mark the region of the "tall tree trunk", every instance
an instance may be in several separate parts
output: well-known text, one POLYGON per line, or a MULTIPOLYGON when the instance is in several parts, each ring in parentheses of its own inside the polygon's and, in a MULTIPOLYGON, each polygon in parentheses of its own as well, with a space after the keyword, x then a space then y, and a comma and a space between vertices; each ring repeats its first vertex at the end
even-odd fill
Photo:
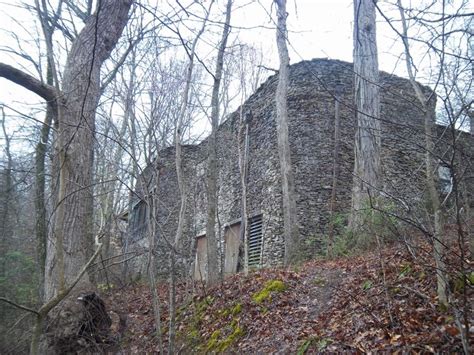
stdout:
POLYGON ((425 153, 425 168, 426 180, 430 210, 433 216, 434 223, 433 240, 433 255, 436 267, 437 287, 438 299, 441 304, 447 305, 448 300, 447 293, 448 289, 446 267, 444 259, 445 255, 444 233, 443 229, 444 225, 444 216, 437 187, 437 179, 435 174, 436 168, 432 158, 435 148, 433 140, 435 121, 435 117, 433 116, 429 106, 430 97, 426 98, 420 86, 416 81, 412 65, 413 64, 408 41, 408 28, 401 0, 397 0, 402 24, 403 32, 401 36, 404 45, 405 55, 405 61, 409 78, 418 100, 420 103, 424 112, 425 153))
MULTIPOLYGON (((152 302, 156 333, 155 334, 158 340, 158 345, 160 354, 164 353, 163 349, 161 317, 161 309, 159 296, 157 288, 156 265, 155 257, 156 249, 157 227, 157 222, 156 218, 157 214, 156 210, 158 203, 156 194, 148 190, 148 187, 144 177, 142 175, 140 179, 142 192, 144 190, 147 209, 147 225, 149 244, 147 267, 147 271, 150 290, 152 295, 152 302)), ((155 177, 153 180, 157 189, 160 183, 159 178, 159 171, 156 171, 155 177)))
POLYGON ((377 199, 380 183, 381 128, 379 119, 380 109, 379 76, 376 36, 376 20, 374 0, 355 0, 354 5, 354 31, 353 35, 354 47, 354 92, 357 124, 355 138, 354 153, 355 157, 350 227, 357 233, 365 222, 364 218, 371 214, 364 213, 363 209, 368 206, 370 198, 377 199))
POLYGON ((44 297, 44 286, 47 249, 47 239, 48 235, 46 202, 45 199, 46 183, 45 164, 47 148, 51 126, 56 112, 51 103, 48 102, 46 110, 45 120, 41 128, 40 137, 35 149, 35 212, 36 226, 35 226, 37 245, 37 257, 39 269, 39 297, 42 301, 44 297))
MULTIPOLYGON (((47 223, 47 214, 45 197, 46 179, 45 169, 46 149, 53 121, 57 121, 57 107, 55 101, 47 101, 45 120, 41 128, 39 140, 35 149, 35 205, 36 223, 35 228, 37 244, 37 260, 39 267, 39 300, 44 301, 44 287, 46 263, 48 230, 47 223)), ((52 41, 54 32, 61 10, 62 2, 58 3, 58 8, 55 15, 51 17, 48 16, 46 1, 42 0, 40 5, 39 0, 35 0, 36 9, 41 25, 46 45, 47 56, 46 77, 46 84, 53 86, 59 91, 59 81, 54 60, 53 45, 52 41)))
MULTIPOLYGON (((45 295, 47 299, 66 287, 76 274, 78 269, 87 261, 88 252, 92 247, 92 220, 93 202, 92 179, 93 153, 95 122, 95 111, 99 100, 100 84, 100 66, 107 59, 118 40, 127 21, 131 0, 101 0, 95 14, 91 16, 71 47, 63 76, 62 92, 64 96, 58 104, 58 116, 59 128, 55 154, 59 163, 58 192, 56 207, 54 211, 54 229, 48 241, 48 252, 45 279, 45 295)), ((86 273, 81 282, 86 286, 89 281, 86 273)))
MULTIPOLYGON (((464 196, 465 196, 464 200, 465 212, 467 223, 467 235, 469 236, 468 241, 469 247, 469 251, 471 258, 474 257, 474 216, 472 215, 471 202, 472 197, 474 197, 474 191, 469 191, 468 184, 464 184, 464 196)), ((470 125, 470 134, 474 137, 474 110, 468 110, 467 115, 468 113, 470 125)), ((474 51, 474 42, 472 45, 474 51)))
MULTIPOLYGON (((129 86, 128 90, 125 111, 129 125, 128 129, 130 130, 129 149, 132 157, 131 166, 132 171, 130 179, 129 186, 135 186, 135 182, 138 181, 139 169, 137 158, 137 135, 136 120, 134 106, 135 99, 132 98, 132 94, 129 86)), ((131 212, 133 208, 134 192, 130 189, 127 210, 131 212)), ((128 278, 128 272, 129 264, 127 260, 123 265, 122 274, 122 278, 127 281, 128 278)), ((129 249, 129 238, 124 238, 123 252, 127 253, 129 249)), ((135 50, 132 50, 131 63, 135 69, 136 57, 135 50)), ((131 76, 135 76, 133 72, 131 76)))
MULTIPOLYGON (((31 353, 37 354, 43 322, 50 311, 69 294, 73 287, 89 288, 90 284, 86 271, 99 253, 102 245, 98 244, 97 250, 87 262, 87 250, 92 247, 92 210, 93 204, 92 183, 93 150, 95 127, 95 111, 99 102, 100 67, 110 54, 117 42, 128 20, 128 12, 131 6, 132 0, 99 0, 95 14, 89 18, 82 30, 73 42, 64 69, 62 90, 59 90, 58 80, 55 87, 41 81, 32 76, 4 63, 0 63, 0 76, 5 78, 39 95, 47 101, 55 104, 57 109, 57 130, 55 158, 58 176, 56 201, 53 210, 53 225, 52 232, 48 239, 46 262, 44 304, 38 311, 36 323, 31 342, 31 353)), ((48 60, 51 64, 52 51, 48 51, 48 60)), ((63 331, 63 325, 56 326, 63 331)))
POLYGON ((221 41, 218 51, 211 101, 211 122, 212 128, 209 140, 208 147, 209 151, 208 156, 207 185, 207 220, 206 227, 208 271, 208 283, 212 284, 218 281, 220 273, 218 242, 215 229, 217 205, 218 201, 217 192, 218 167, 217 164, 217 140, 216 136, 219 124, 219 94, 222 77, 224 60, 224 53, 226 49, 228 37, 231 29, 230 26, 231 10, 233 0, 227 0, 226 15, 221 41))
POLYGON ((179 212, 176 232, 174 240, 170 246, 169 260, 171 269, 170 274, 169 301, 170 299, 169 310, 169 334, 168 353, 174 353, 176 327, 175 318, 176 307, 175 306, 175 271, 176 251, 182 238, 186 214, 187 199, 186 196, 187 195, 182 158, 182 137, 184 128, 184 119, 186 116, 188 108, 188 103, 192 79, 196 49, 199 40, 205 29, 214 0, 212 0, 210 4, 201 28, 192 43, 190 51, 188 51, 189 61, 186 73, 185 86, 183 94, 183 99, 182 103, 175 127, 175 161, 178 187, 180 199, 180 208, 179 212))
POLYGON ((276 39, 278 48, 280 63, 279 77, 275 100, 276 102, 276 116, 278 147, 281 174, 284 226, 285 252, 285 265, 288 265, 295 261, 299 258, 299 235, 297 217, 296 199, 294 181, 291 161, 289 141, 287 100, 288 90, 289 68, 289 57, 287 45, 287 31, 286 20, 288 15, 286 11, 286 0, 273 0, 277 5, 277 28, 276 39))
POLYGON ((241 203, 241 219, 239 241, 240 239, 239 256, 239 262, 243 263, 240 268, 243 266, 244 274, 247 276, 249 272, 248 257, 248 243, 247 222, 248 218, 247 197, 248 168, 249 150, 249 127, 252 116, 251 112, 243 113, 243 104, 240 105, 240 124, 239 147, 239 156, 240 180, 242 192, 241 203), (243 138, 241 138, 242 131, 244 134, 243 138), (242 145, 242 139, 243 141, 243 148, 242 145))
MULTIPOLYGON (((3 257, 7 252, 7 243, 11 240, 12 232, 11 216, 12 212, 11 209, 13 194, 13 180, 12 173, 13 163, 10 149, 11 139, 6 130, 5 115, 3 105, 0 109, 2 114, 1 121, 1 125, 5 143, 4 148, 4 152, 7 158, 6 167, 1 172, 4 177, 4 181, 0 180, 0 194, 2 206, 0 206, 0 252, 3 257)), ((0 277, 5 277, 6 273, 6 269, 5 258, 1 258, 0 271, 0 277)), ((3 306, 1 309, 3 314, 3 306)))
POLYGON ((336 91, 335 102, 334 132, 333 168, 332 185, 330 203, 330 218, 328 232, 328 237, 329 245, 328 252, 331 256, 333 252, 334 240, 334 232, 336 200, 339 175, 339 161, 340 139, 340 106, 339 102, 340 98, 340 94, 336 91))
POLYGON ((440 201, 439 193, 436 187, 437 181, 435 173, 436 169, 432 156, 434 151, 433 130, 435 123, 435 119, 430 113, 425 105, 425 111, 425 166, 426 180, 430 210, 433 215, 434 222, 433 241, 433 255, 435 262, 436 268, 437 288, 438 300, 440 304, 447 305, 448 299, 447 295, 448 285, 448 276, 446 270, 446 265, 444 260, 446 252, 444 233, 444 215, 440 201))
MULTIPOLYGON (((104 216, 108 227, 105 232, 103 244, 104 244, 103 251, 101 257, 107 258, 111 256, 110 246, 116 209, 117 200, 119 200, 118 196, 120 192, 119 185, 119 176, 120 166, 124 152, 122 143, 127 131, 131 114, 133 102, 132 96, 135 89, 135 67, 130 76, 126 98, 123 121, 122 121, 117 139, 119 143, 113 148, 112 161, 105 170, 106 174, 103 175, 104 179, 110 181, 110 182, 102 184, 102 191, 101 195, 105 195, 105 200, 103 204, 104 216)), ((134 61, 135 51, 132 51, 131 55, 132 61, 134 61)), ((105 274, 107 274, 107 269, 104 269, 105 274)), ((112 112, 110 116, 112 118, 112 112)))

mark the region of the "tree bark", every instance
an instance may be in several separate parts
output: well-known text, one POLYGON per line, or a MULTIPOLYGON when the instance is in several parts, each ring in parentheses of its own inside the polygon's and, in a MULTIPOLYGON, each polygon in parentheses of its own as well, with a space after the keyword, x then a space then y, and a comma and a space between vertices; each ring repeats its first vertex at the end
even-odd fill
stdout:
MULTIPOLYGON (((141 187, 145 194, 147 209, 147 225, 149 244, 147 267, 147 271, 150 290, 152 295, 152 300, 154 319, 156 332, 155 334, 158 340, 158 345, 160 354, 164 353, 163 349, 161 317, 161 309, 159 296, 157 288, 156 265, 155 253, 156 253, 157 221, 156 219, 157 213, 156 209, 158 204, 156 193, 150 192, 144 177, 142 175, 140 178, 141 187)), ((160 183, 159 178, 159 173, 158 168, 155 171, 154 182, 157 189, 160 183)))
MULTIPOLYGON (((46 106, 46 113, 44 122, 41 128, 39 140, 35 149, 35 213, 36 223, 35 227, 37 247, 37 260, 39 267, 39 297, 40 301, 44 301, 44 287, 46 264, 48 231, 47 222, 47 215, 45 195, 46 186, 45 162, 46 158, 47 146, 53 121, 57 121, 57 108, 56 101, 47 101, 46 106)), ((38 0, 35 0, 36 9, 41 25, 46 46, 47 53, 46 82, 47 85, 55 88, 58 93, 59 89, 59 81, 54 60, 53 45, 52 41, 55 27, 59 18, 59 14, 61 10, 62 2, 58 3, 58 8, 55 16, 51 18, 47 16, 47 10, 46 1, 42 0, 41 7, 38 0)))
POLYGON ((64 289, 60 291, 52 298, 48 300, 48 302, 41 306, 38 311, 31 311, 36 314, 36 319, 34 327, 32 333, 30 344, 30 354, 33 355, 39 354, 40 341, 40 337, 42 333, 43 324, 50 311, 54 308, 66 297, 67 297, 74 287, 79 283, 81 279, 85 274, 87 270, 97 257, 99 254, 103 244, 99 244, 96 250, 89 260, 81 267, 80 272, 71 279, 71 283, 67 285, 64 289))
POLYGON ((328 230, 328 242, 329 240, 328 254, 332 255, 333 251, 334 241, 334 223, 336 203, 337 191, 339 175, 339 162, 340 140, 340 107, 339 103, 340 97, 339 93, 336 93, 335 100, 334 134, 333 166, 332 187, 331 193, 330 204, 330 218, 328 230))
POLYGON ((289 57, 287 45, 287 31, 286 20, 288 15, 286 11, 286 0, 274 0, 277 6, 277 29, 276 38, 278 49, 280 62, 280 66, 278 78, 278 83, 275 100, 276 104, 276 116, 278 147, 279 157, 281 172, 282 196, 282 202, 284 221, 285 257, 285 265, 289 265, 299 258, 299 235, 297 217, 296 198, 289 143, 288 116, 287 104, 289 69, 289 57))
POLYGON ((248 256, 248 243, 247 222, 248 218, 247 197, 248 168, 249 150, 249 127, 252 116, 251 112, 243 113, 243 103, 240 107, 240 124, 239 147, 239 156, 240 180, 242 192, 241 203, 241 219, 239 241, 240 239, 239 256, 239 261, 244 264, 239 266, 241 269, 243 265, 243 270, 246 277, 249 273, 248 256), (243 138, 241 138, 242 131, 244 134, 243 138))
MULTIPOLYGON (((45 295, 47 300, 63 289, 75 275, 75 271, 85 264, 92 247, 92 217, 93 205, 92 174, 95 121, 95 111, 99 100, 100 80, 100 67, 110 54, 118 40, 128 20, 128 14, 131 4, 131 0, 101 0, 95 14, 91 16, 73 44, 66 63, 62 86, 63 100, 58 106, 58 134, 55 154, 59 164, 58 193, 54 215, 54 225, 53 232, 48 241, 48 251, 45 280, 45 295)), ((89 281, 86 273, 81 283, 87 285, 89 281)))
POLYGON ((174 277, 175 269, 176 251, 182 238, 186 214, 187 196, 182 157, 182 136, 184 128, 184 119, 187 113, 189 96, 191 88, 192 78, 196 49, 199 40, 205 29, 214 0, 210 4, 207 13, 200 30, 194 39, 191 48, 188 52, 189 60, 188 66, 186 72, 185 86, 183 94, 183 99, 182 103, 175 127, 175 161, 178 187, 180 198, 180 207, 175 238, 173 242, 170 246, 170 251, 169 258, 171 270, 170 271, 170 284, 169 325, 169 337, 168 352, 173 354, 175 343, 175 330, 176 326, 175 321, 175 286, 176 278, 174 277))
POLYGON ((57 98, 57 93, 56 89, 52 86, 44 83, 32 76, 24 72, 4 63, 0 63, 0 76, 13 82, 31 91, 44 99, 48 102, 55 102, 57 98))
MULTIPOLYGON (((95 111, 99 100, 100 68, 115 46, 128 20, 128 13, 132 0, 101 0, 98 5, 96 13, 91 16, 78 36, 74 41, 66 63, 61 94, 56 88, 42 82, 34 77, 6 64, 0 63, 0 76, 20 85, 57 105, 58 121, 58 134, 55 153, 59 168, 58 189, 54 213, 54 226, 52 234, 48 240, 45 279, 45 298, 49 299, 62 290, 73 278, 77 269, 87 261, 87 250, 91 251, 92 243, 92 173, 95 120, 95 111), (65 264, 64 255, 68 260, 65 264)), ((81 282, 88 285, 87 273, 81 282)))
MULTIPOLYGON (((7 253, 7 244, 10 240, 13 232, 12 228, 11 217, 13 211, 11 211, 11 201, 13 197, 13 179, 12 174, 13 162, 11 152, 10 150, 11 138, 8 134, 6 128, 4 107, 0 107, 2 116, 1 121, 2 132, 5 140, 4 151, 7 159, 6 166, 1 173, 4 175, 4 181, 0 181, 0 197, 4 200, 0 202, 4 204, 0 210, 0 251, 3 256, 7 253)), ((2 257, 0 267, 0 277, 5 277, 6 273, 6 269, 5 258, 2 257)), ((1 308, 3 314, 3 307, 2 309, 1 308)))
POLYGON ((47 148, 46 146, 49 139, 50 132, 55 113, 51 103, 48 103, 46 110, 45 120, 41 128, 40 137, 35 149, 35 203, 36 223, 35 227, 37 246, 37 257, 39 269, 39 296, 40 300, 44 300, 44 286, 47 249, 47 239, 48 235, 46 202, 45 198, 46 184, 46 171, 45 164, 47 148))
POLYGON ((425 148, 425 172, 429 203, 430 207, 430 212, 433 216, 434 223, 433 240, 433 255, 436 267, 437 289, 438 299, 441 304, 447 305, 448 299, 447 295, 448 287, 448 278, 444 258, 446 253, 445 248, 444 233, 443 229, 444 225, 444 215, 437 187, 437 179, 435 174, 436 168, 432 156, 435 148, 433 140, 435 118, 431 113, 429 107, 429 98, 425 97, 420 86, 416 81, 412 66, 412 59, 408 39, 408 29, 401 0, 397 1, 400 13, 403 31, 402 36, 405 52, 405 61, 410 81, 424 112, 425 148))
POLYGON ((209 145, 207 179, 207 217, 206 230, 208 262, 208 283, 211 284, 215 283, 219 280, 220 270, 218 250, 218 241, 215 230, 217 206, 218 201, 217 190, 218 169, 217 162, 217 143, 216 136, 219 124, 219 94, 222 76, 224 60, 224 53, 226 49, 228 37, 231 29, 230 24, 232 0, 228 0, 226 8, 226 16, 220 45, 218 51, 211 101, 211 122, 212 128, 209 140, 209 145))
POLYGON ((363 211, 368 205, 369 198, 377 200, 380 184, 381 127, 379 119, 380 109, 379 76, 376 37, 375 7, 374 0, 355 0, 354 5, 354 32, 353 36, 354 46, 354 91, 357 127, 356 128, 354 152, 355 157, 350 228, 357 233, 364 223, 364 218, 369 215, 363 211))

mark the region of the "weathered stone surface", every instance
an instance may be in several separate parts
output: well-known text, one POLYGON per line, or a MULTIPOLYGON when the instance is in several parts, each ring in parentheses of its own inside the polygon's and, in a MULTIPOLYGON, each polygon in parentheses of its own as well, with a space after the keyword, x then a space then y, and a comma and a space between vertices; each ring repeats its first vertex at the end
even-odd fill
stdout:
MULTIPOLYGON (((325 237, 330 217, 330 199, 332 188, 335 106, 335 93, 339 93, 340 100, 341 144, 338 162, 340 169, 336 199, 336 211, 341 214, 349 213, 351 193, 354 153, 355 117, 353 99, 353 77, 352 64, 336 60, 316 59, 311 61, 305 61, 291 66, 288 99, 290 145, 296 186, 299 226, 302 239, 302 252, 310 255, 318 251, 320 244, 314 241, 325 237)), ((424 152, 423 115, 409 81, 386 73, 381 73, 381 130, 382 150, 383 191, 393 208, 402 213, 419 209, 424 204, 424 152)), ((249 152, 247 202, 249 217, 261 214, 264 222, 263 237, 262 266, 280 265, 283 261, 284 246, 282 222, 280 173, 277 149, 274 100, 277 81, 276 75, 269 78, 243 105, 242 113, 251 112, 253 117, 249 127, 249 152)), ((241 208, 241 191, 239 167, 239 139, 243 140, 243 135, 239 135, 241 110, 237 110, 222 123, 217 134, 219 161, 219 193, 217 230, 223 240, 225 226, 240 220, 241 208)), ((201 144, 184 148, 186 180, 188 187, 188 206, 182 260, 184 265, 194 259, 195 237, 204 233, 206 213, 205 178, 206 139, 201 144)), ((160 200, 159 219, 162 224, 161 234, 156 235, 163 250, 161 265, 166 262, 166 248, 161 237, 172 238, 175 230, 179 204, 174 163, 174 149, 170 148, 161 152, 158 165, 153 169, 159 169, 158 195, 160 200)), ((137 246, 146 247, 147 241, 136 235, 131 237, 137 246)), ((431 92, 428 88, 422 88, 427 94, 431 92)), ((429 107, 434 110, 434 100, 429 107)))

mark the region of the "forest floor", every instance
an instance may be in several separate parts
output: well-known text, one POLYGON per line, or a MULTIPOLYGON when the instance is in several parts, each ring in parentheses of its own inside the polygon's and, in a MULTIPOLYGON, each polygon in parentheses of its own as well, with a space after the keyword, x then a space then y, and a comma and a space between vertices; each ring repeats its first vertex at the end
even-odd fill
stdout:
MULTIPOLYGON (((187 292, 187 285, 178 285, 177 326, 177 344, 175 352, 188 353, 305 353, 350 351, 355 353, 374 351, 427 353, 434 352, 462 352, 461 336, 451 309, 443 309, 437 305, 435 277, 429 247, 423 243, 418 243, 415 254, 402 245, 391 245, 362 255, 310 261, 292 268, 276 268, 253 271, 247 277, 242 274, 233 275, 212 289, 194 284, 194 291, 187 292)), ((146 284, 136 284, 123 289, 111 291, 105 299, 108 305, 127 316, 127 330, 121 344, 123 353, 156 353, 158 349, 150 291, 146 284)), ((166 284, 158 285, 162 309, 163 343, 167 347, 168 303, 168 290, 166 284)), ((472 280, 453 286, 457 305, 472 302, 472 280)), ((468 306, 468 314, 471 326, 473 319, 468 306)))

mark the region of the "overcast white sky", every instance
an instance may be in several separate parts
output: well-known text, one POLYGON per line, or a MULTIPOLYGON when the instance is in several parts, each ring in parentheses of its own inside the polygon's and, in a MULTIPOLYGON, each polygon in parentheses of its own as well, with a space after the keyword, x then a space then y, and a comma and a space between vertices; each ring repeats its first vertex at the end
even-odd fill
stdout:
MULTIPOLYGON (((287 9, 289 15, 288 20, 290 48, 290 60, 292 64, 304 59, 321 58, 341 59, 352 62, 352 39, 353 5, 352 0, 288 0, 287 9)), ((237 26, 254 26, 263 25, 269 27, 274 27, 274 23, 270 22, 269 15, 273 9, 273 16, 275 11, 271 6, 272 0, 254 1, 253 6, 240 9, 233 16, 233 24, 237 26)), ((378 38, 380 69, 391 73, 397 65, 397 59, 402 50, 400 46, 393 48, 393 41, 394 35, 382 19, 378 18, 378 38)), ((278 62, 278 58, 275 48, 275 30, 254 29, 253 30, 241 33, 240 37, 247 41, 252 42, 258 47, 269 49, 273 51, 271 61, 276 66, 278 62)))
MULTIPOLYGON (((288 19, 291 63, 295 63, 304 59, 321 58, 341 59, 347 61, 352 61, 352 39, 353 5, 351 0, 288 0, 287 8, 289 15, 288 19)), ((238 27, 252 27, 253 29, 240 31, 239 36, 242 41, 251 43, 257 48, 261 48, 265 54, 266 65, 274 68, 278 67, 278 58, 275 48, 275 35, 274 24, 270 18, 270 14, 274 15, 275 10, 272 6, 272 0, 235 0, 232 24, 238 27), (250 4, 247 6, 238 7, 244 4, 250 4), (268 28, 266 29, 257 26, 264 26, 268 28)), ((30 41, 32 57, 39 56, 34 46, 33 38, 37 37, 36 33, 28 35, 22 28, 31 28, 33 23, 36 19, 32 16, 11 6, 21 0, 0 0, 0 46, 8 46, 17 47, 16 39, 12 38, 11 31, 19 38, 30 41)), ((399 62, 402 51, 399 41, 394 42, 395 34, 378 15, 377 33, 378 37, 379 65, 382 70, 405 77, 404 65, 399 62)), ((3 103, 31 111, 42 107, 42 100, 38 97, 0 77, 0 104, 3 103), (24 101, 22 106, 17 105, 16 101, 24 101)), ((0 50, 0 61, 14 65, 21 68, 20 62, 14 57, 0 50)), ((220 9, 224 6, 223 0, 219 0, 220 9)), ((27 3, 34 4, 34 0, 23 0, 27 3)), ((157 0, 157 4, 164 4, 164 0, 157 0)), ((29 44, 23 44, 26 49, 29 44)), ((420 76, 419 81, 425 81, 420 76)), ((167 0, 172 4, 174 0, 167 0)))
MULTIPOLYGON (((324 57, 352 61, 352 25, 353 9, 351 0, 288 0, 288 19, 291 63, 295 63, 304 59, 308 59, 324 57)), ((254 27, 258 26, 275 27, 268 15, 273 11, 271 0, 250 1, 246 0, 237 0, 234 6, 235 10, 233 14, 232 23, 238 27, 254 27), (251 3, 251 5, 240 8, 236 8, 239 2, 244 3, 251 3)), ((25 15, 24 11, 17 10, 11 5, 17 1, 11 0, 9 1, 0 1, 0 15, 2 19, 0 23, 0 44, 5 45, 17 46, 8 32, 13 29, 18 36, 27 40, 28 35, 21 29, 20 25, 28 28, 35 19, 25 15), (13 22, 8 19, 9 14, 13 16, 18 23, 13 22)), ((278 58, 275 49, 275 33, 273 29, 255 28, 251 30, 240 31, 239 37, 243 40, 254 44, 255 47, 260 48, 267 53, 267 64, 276 67, 278 63, 278 58)), ((382 70, 392 72, 396 64, 396 58, 401 50, 399 47, 396 51, 391 47, 392 42, 386 38, 393 37, 393 33, 384 26, 383 21, 379 21, 379 46, 380 66, 382 70)), ((19 88, 3 79, 0 79, 0 102, 5 102, 6 94, 19 95, 19 88)), ((0 61, 16 65, 16 59, 9 54, 0 52, 0 61)), ((34 0, 25 0, 33 4, 34 0)))
MULTIPOLYGON (((352 0, 289 0, 287 7, 289 15, 288 20, 291 57, 291 63, 299 62, 303 59, 310 59, 318 57, 328 57, 336 59, 351 60, 352 54, 352 0)), ((274 23, 269 20, 270 11, 275 15, 275 9, 270 6, 271 2, 262 0, 252 6, 236 12, 233 23, 238 26, 245 23, 257 26, 259 24, 274 28, 274 23)), ((243 38, 254 42, 256 46, 275 47, 275 30, 256 29, 242 34, 243 38)), ((273 52, 273 61, 277 62, 277 54, 273 52)))

